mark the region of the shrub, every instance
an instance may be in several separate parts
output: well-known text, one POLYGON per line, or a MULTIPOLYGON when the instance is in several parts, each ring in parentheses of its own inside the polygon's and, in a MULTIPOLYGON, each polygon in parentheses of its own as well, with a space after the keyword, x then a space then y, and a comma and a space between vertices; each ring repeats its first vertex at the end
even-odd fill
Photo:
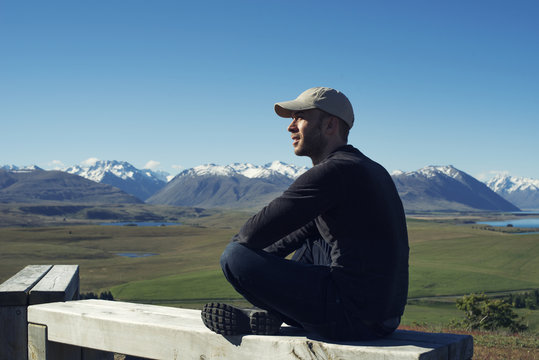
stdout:
POLYGON ((527 308, 533 310, 537 309, 539 306, 539 290, 535 289, 533 292, 529 292, 517 294, 511 294, 507 297, 507 301, 511 304, 516 308, 527 308))
POLYGON ((79 299, 95 299, 110 300, 114 300, 112 293, 109 291, 104 291, 106 292, 102 292, 98 295, 92 292, 82 293, 80 294, 79 299))
POLYGON ((468 329, 472 329, 495 330, 501 328, 507 328, 514 332, 524 331, 527 327, 513 310, 511 304, 501 299, 489 299, 483 294, 470 294, 456 300, 456 304, 457 308, 465 312, 465 318, 461 324, 468 329))

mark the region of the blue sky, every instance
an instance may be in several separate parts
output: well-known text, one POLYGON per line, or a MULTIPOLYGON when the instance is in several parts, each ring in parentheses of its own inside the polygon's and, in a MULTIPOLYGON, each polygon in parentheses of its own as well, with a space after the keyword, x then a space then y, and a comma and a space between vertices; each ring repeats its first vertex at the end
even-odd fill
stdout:
POLYGON ((310 165, 309 159, 295 157, 286 128, 289 122, 274 115, 273 103, 294 98, 307 87, 327 86, 339 89, 349 96, 357 115, 350 142, 389 170, 412 171, 428 165, 452 165, 476 177, 486 178, 493 172, 506 171, 513 175, 539 179, 539 20, 539 2, 534 0, 436 1, 372 1, 157 1, 124 0, 52 1, 1 1, 0 9, 0 164, 37 165, 47 169, 78 164, 89 158, 127 161, 140 168, 148 164, 171 173, 200 164, 250 162, 258 165, 277 160, 299 165, 310 165))

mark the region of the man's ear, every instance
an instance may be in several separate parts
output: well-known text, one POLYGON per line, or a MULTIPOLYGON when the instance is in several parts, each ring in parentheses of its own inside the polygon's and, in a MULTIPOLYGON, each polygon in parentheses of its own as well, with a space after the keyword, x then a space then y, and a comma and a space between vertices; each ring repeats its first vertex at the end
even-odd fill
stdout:
POLYGON ((339 120, 337 117, 331 116, 330 116, 326 126, 326 131, 327 129, 328 134, 333 134, 339 131, 339 120))

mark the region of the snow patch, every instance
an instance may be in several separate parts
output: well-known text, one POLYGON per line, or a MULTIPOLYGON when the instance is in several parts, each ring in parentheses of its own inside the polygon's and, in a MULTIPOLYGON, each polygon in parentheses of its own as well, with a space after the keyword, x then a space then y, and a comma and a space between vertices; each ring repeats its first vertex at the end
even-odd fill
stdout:
POLYGON ((518 177, 514 177, 507 174, 500 174, 485 182, 487 186, 497 193, 504 193, 508 194, 520 191, 539 191, 539 180, 530 178, 518 177))
POLYGON ((248 163, 236 163, 224 166, 213 164, 202 165, 183 171, 180 175, 184 176, 188 175, 195 176, 205 176, 209 175, 218 176, 228 176, 241 175, 250 178, 270 179, 269 180, 280 178, 286 178, 294 180, 309 169, 305 167, 298 167, 294 165, 291 165, 278 161, 273 162, 262 166, 255 165, 248 163))
POLYGON ((135 181, 139 178, 142 177, 164 181, 169 174, 168 173, 160 174, 148 169, 139 170, 129 163, 124 161, 103 161, 94 159, 85 160, 82 164, 63 169, 65 172, 83 177, 96 182, 101 182, 107 174, 117 177, 123 180, 130 180, 135 181))
POLYGON ((39 170, 43 170, 43 169, 35 165, 31 165, 27 166, 19 167, 15 165, 4 165, 0 167, 0 169, 2 169, 10 172, 14 172, 21 173, 35 171, 39 170))
POLYGON ((405 172, 400 170, 393 171, 391 174, 393 176, 402 176, 400 175, 409 176, 423 176, 428 178, 432 178, 437 176, 444 175, 456 179, 462 178, 462 172, 451 165, 443 166, 431 165, 422 168, 416 171, 405 172))

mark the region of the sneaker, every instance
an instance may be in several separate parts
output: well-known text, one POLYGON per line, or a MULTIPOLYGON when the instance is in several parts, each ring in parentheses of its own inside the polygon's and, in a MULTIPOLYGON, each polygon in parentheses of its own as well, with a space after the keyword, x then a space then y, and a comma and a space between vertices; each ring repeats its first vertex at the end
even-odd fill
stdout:
POLYGON ((256 308, 252 309, 246 309, 223 303, 207 303, 203 308, 201 315, 204 325, 218 334, 227 335, 253 334, 260 335, 273 335, 278 334, 282 321, 276 316, 265 310, 256 308))

